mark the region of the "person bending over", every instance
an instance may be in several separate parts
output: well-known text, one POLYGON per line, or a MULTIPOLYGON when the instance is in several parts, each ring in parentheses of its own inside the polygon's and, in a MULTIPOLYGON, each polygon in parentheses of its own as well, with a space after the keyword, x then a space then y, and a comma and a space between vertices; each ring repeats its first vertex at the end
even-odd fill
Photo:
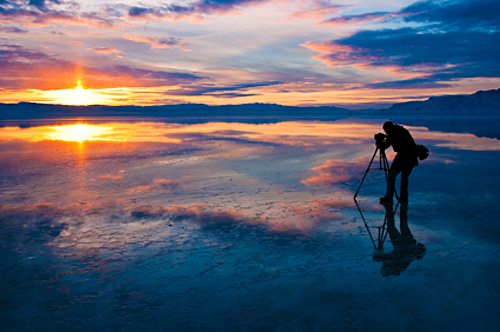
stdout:
POLYGON ((401 173, 400 203, 404 204, 408 202, 408 189, 409 177, 414 167, 418 165, 418 161, 416 149, 416 145, 413 138, 407 129, 400 125, 395 124, 390 121, 384 123, 383 128, 386 134, 385 140, 377 142, 377 147, 384 150, 391 146, 396 153, 396 155, 391 165, 388 175, 386 191, 385 196, 380 198, 381 204, 392 203, 395 190, 395 184, 397 175, 401 173))

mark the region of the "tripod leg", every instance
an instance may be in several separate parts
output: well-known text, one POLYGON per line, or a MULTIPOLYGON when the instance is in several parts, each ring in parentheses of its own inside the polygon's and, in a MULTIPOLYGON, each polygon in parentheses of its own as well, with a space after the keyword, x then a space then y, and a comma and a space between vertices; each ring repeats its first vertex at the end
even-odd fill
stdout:
POLYGON ((365 227, 368 233, 372 243, 375 250, 377 250, 377 246, 373 238, 372 234, 364 216, 358 203, 356 199, 354 199, 355 204, 361 217, 365 227))
POLYGON ((379 148, 377 147, 369 163, 367 168, 357 189, 354 196, 354 198, 355 200, 357 196, 366 177, 370 169, 374 159, 376 155, 379 150, 379 148))
POLYGON ((387 181, 388 178, 388 173, 390 169, 390 167, 385 153, 385 149, 384 151, 381 151, 381 157, 383 160, 383 168, 385 175, 387 181))

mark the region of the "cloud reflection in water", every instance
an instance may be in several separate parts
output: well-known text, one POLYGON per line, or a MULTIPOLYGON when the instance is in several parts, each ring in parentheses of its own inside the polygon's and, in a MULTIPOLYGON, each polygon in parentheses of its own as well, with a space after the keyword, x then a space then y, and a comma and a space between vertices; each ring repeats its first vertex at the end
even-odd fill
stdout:
MULTIPOLYGON (((0 128, 2 184, 2 218, 22 223, 28 213, 34 219, 33 224, 57 230, 51 243, 59 248, 69 248, 80 255, 93 255, 102 250, 116 252, 119 256, 130 246, 146 246, 171 240, 184 241, 198 231, 221 224, 261 227, 269 232, 287 232, 304 234, 333 230, 345 232, 356 232, 356 226, 344 222, 352 219, 355 211, 351 201, 352 191, 373 150, 373 134, 381 130, 378 124, 335 122, 283 122, 272 124, 254 124, 217 122, 191 125, 151 122, 114 123, 0 128)), ((412 127, 412 132, 417 141, 444 148, 497 151, 500 147, 498 140, 478 137, 472 135, 432 132, 420 127, 412 127)), ((436 152, 428 162, 453 162, 436 152)))

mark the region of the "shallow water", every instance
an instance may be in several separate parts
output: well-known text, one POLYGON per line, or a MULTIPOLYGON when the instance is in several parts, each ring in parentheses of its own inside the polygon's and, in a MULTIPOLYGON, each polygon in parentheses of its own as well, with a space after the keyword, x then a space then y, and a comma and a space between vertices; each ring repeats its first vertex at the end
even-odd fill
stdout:
MULTIPOLYGON (((422 127, 409 127, 417 142, 429 146, 432 156, 415 169, 410 179, 409 225, 415 239, 427 249, 419 253, 398 251, 388 239, 382 252, 375 251, 352 197, 373 153, 373 134, 380 131, 380 121, 366 121, 304 122, 283 122, 264 124, 217 122, 197 124, 180 124, 156 122, 125 122, 44 124, 0 127, 0 254, 2 284, 0 322, 8 330, 34 330, 42 324, 50 329, 189 330, 235 331, 240 330, 275 330, 279 331, 348 329, 357 330, 498 330, 499 324, 498 293, 500 227, 495 217, 499 215, 499 141, 470 134, 435 132, 422 127)), ((384 222, 384 209, 376 201, 384 192, 383 171, 372 170, 361 188, 359 202, 371 232, 384 222)))

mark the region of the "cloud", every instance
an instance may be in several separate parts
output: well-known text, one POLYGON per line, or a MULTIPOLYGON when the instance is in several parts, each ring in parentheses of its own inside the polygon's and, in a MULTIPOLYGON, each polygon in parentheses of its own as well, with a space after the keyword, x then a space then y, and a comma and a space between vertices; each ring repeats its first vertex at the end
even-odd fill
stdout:
POLYGON ((112 174, 107 174, 98 177, 98 180, 102 182, 107 182, 118 181, 123 179, 123 174, 114 175, 112 174))
POLYGON ((498 12, 500 5, 497 1, 483 0, 479 1, 449 1, 443 2, 423 1, 415 3, 397 12, 370 13, 334 18, 331 22, 343 22, 377 20, 386 20, 394 18, 402 19, 404 24, 397 28, 385 28, 373 30, 361 30, 349 36, 334 40, 322 42, 309 42, 301 45, 320 54, 314 58, 330 66, 355 66, 362 68, 392 67, 396 71, 417 74, 413 77, 366 85, 372 88, 434 88, 450 86, 445 82, 472 77, 500 77, 500 67, 497 63, 498 54, 500 54, 500 42, 499 21, 494 13, 498 12))
POLYGON ((500 28, 500 21, 497 14, 500 9, 500 3, 495 0, 467 0, 463 1, 419 1, 401 10, 399 13, 406 17, 405 20, 410 22, 431 23, 438 23, 442 29, 443 26, 447 29, 472 29, 477 30, 484 29, 488 30, 500 28))
POLYGON ((0 204, 0 226, 2 229, 1 239, 7 242, 23 243, 30 241, 34 238, 42 238, 45 240, 50 240, 60 235, 65 226, 59 221, 71 214, 71 211, 64 207, 48 202, 41 202, 29 204, 0 204))
POLYGON ((0 32, 7 33, 27 33, 27 30, 18 27, 12 26, 0 26, 0 32))
POLYGON ((155 39, 153 38, 128 34, 123 36, 124 39, 132 41, 149 45, 153 49, 162 49, 175 47, 179 47, 181 44, 180 39, 173 37, 164 37, 155 39))
POLYGON ((113 26, 113 18, 103 12, 80 12, 78 3, 72 1, 56 0, 31 0, 27 1, 15 0, 4 0, 0 2, 0 22, 14 22, 23 25, 45 25, 52 22, 62 22, 76 24, 90 24, 102 26, 113 26))
POLYGON ((33 221, 51 219, 55 219, 64 216, 68 212, 65 208, 55 204, 47 202, 38 202, 40 203, 26 204, 1 204, 0 207, 1 215, 0 213, 1 218, 6 220, 13 219, 21 219, 27 221, 33 221))
MULTIPOLYGON (((322 200, 318 200, 317 203, 322 205, 331 209, 340 210, 356 210, 355 202, 354 204, 352 197, 355 194, 351 192, 342 192, 337 194, 341 198, 334 198, 322 200)), ((363 205, 363 211, 368 212, 373 212, 384 211, 384 207, 377 203, 371 203, 363 201, 364 202, 358 203, 363 205)))
POLYGON ((143 206, 135 208, 134 210, 130 212, 131 217, 135 219, 156 219, 158 218, 169 219, 173 221, 192 220, 201 224, 214 223, 223 223, 250 222, 250 219, 243 216, 238 212, 234 211, 213 211, 207 204, 199 203, 194 203, 185 206, 181 205, 175 205, 167 207, 149 206, 143 206))
MULTIPOLYGON (((366 87, 377 89, 408 89, 417 88, 424 89, 445 88, 453 86, 449 83, 435 82, 436 78, 432 76, 427 77, 410 79, 405 80, 385 81, 387 82, 373 83, 365 84, 365 88, 366 87)), ((418 97, 414 99, 420 99, 423 97, 416 96, 418 97)))
POLYGON ((269 231, 283 233, 307 233, 312 231, 319 225, 324 222, 342 218, 342 214, 337 211, 331 211, 331 206, 318 202, 314 201, 292 206, 280 204, 275 204, 272 213, 262 213, 259 217, 251 216, 247 216, 240 211, 233 209, 213 209, 208 204, 200 203, 194 203, 187 205, 173 205, 168 207, 148 206, 142 206, 134 208, 130 213, 131 219, 142 220, 153 220, 162 219, 174 222, 190 221, 194 222, 204 228, 212 229, 219 226, 228 224, 233 225, 243 224, 255 226, 263 226, 269 231))
MULTIPOLYGON (((23 25, 45 25, 60 22, 71 24, 107 27, 117 27, 124 23, 129 24, 136 20, 145 20, 163 18, 169 19, 190 18, 199 19, 208 15, 228 13, 253 5, 269 2, 274 0, 197 0, 185 1, 177 0, 169 2, 149 5, 139 2, 135 4, 116 3, 93 6, 93 11, 85 10, 81 8, 88 8, 88 4, 62 0, 2 0, 0 4, 0 22, 13 22, 23 25)), ((309 2, 299 4, 306 9, 302 9, 291 15, 295 18, 306 17, 319 17, 330 13, 341 7, 328 1, 318 0, 309 2)))
POLYGON ((202 79, 198 74, 147 68, 132 67, 126 64, 108 65, 104 64, 100 67, 90 66, 83 66, 77 63, 59 59, 49 54, 15 45, 5 44, 0 44, 0 64, 3 74, 0 78, 0 87, 12 89, 26 88, 41 89, 60 89, 74 86, 77 76, 81 75, 80 79, 84 80, 86 86, 96 88, 138 86, 142 87, 165 86, 175 86, 202 79))
POLYGON ((140 194, 149 191, 158 190, 165 191, 169 191, 174 190, 178 188, 182 185, 180 181, 164 178, 156 178, 158 179, 153 179, 150 183, 137 186, 129 189, 126 193, 133 194, 140 194))
POLYGON ((335 4, 330 3, 332 2, 320 0, 318 1, 309 1, 304 3, 307 7, 307 8, 295 11, 289 16, 295 19, 299 18, 310 18, 310 17, 318 19, 337 11, 344 7, 343 5, 335 4))
POLYGON ((382 66, 393 65, 403 67, 413 67, 422 66, 434 80, 447 80, 470 77, 500 77, 500 68, 497 64, 497 56, 500 52, 500 33, 496 32, 464 31, 453 31, 439 32, 429 31, 419 28, 402 28, 394 30, 363 31, 341 40, 335 41, 341 45, 351 47, 352 51, 347 53, 341 52, 330 53, 326 57, 335 62, 351 63, 366 62, 373 66, 382 66))
POLYGON ((324 63, 328 66, 331 67, 343 65, 351 65, 361 63, 369 63, 372 61, 376 61, 376 57, 369 54, 361 49, 356 49, 349 45, 344 45, 335 41, 331 41, 327 42, 307 42, 301 45, 314 52, 320 53, 320 55, 313 57, 316 59, 324 63))
POLYGON ((347 15, 336 17, 331 18, 323 21, 322 24, 336 25, 340 25, 357 24, 367 22, 383 22, 392 18, 400 16, 396 13, 388 12, 372 12, 368 13, 353 15, 347 15))
POLYGON ((339 160, 330 159, 319 165, 312 168, 315 174, 301 181, 303 184, 310 185, 328 185, 344 183, 361 173, 364 164, 365 158, 362 158, 351 161, 339 160))
POLYGON ((118 55, 122 53, 120 50, 106 47, 96 47, 90 49, 96 53, 103 54, 111 54, 118 55))
POLYGON ((273 81, 266 81, 262 82, 244 83, 224 86, 224 85, 207 84, 185 85, 179 89, 167 91, 169 95, 185 95, 190 96, 211 95, 219 97, 249 96, 256 95, 253 93, 249 93, 245 92, 246 89, 260 87, 264 87, 281 84, 281 82, 273 81))
POLYGON ((484 28, 488 30, 492 28, 499 29, 500 23, 496 14, 500 8, 500 3, 495 0, 452 0, 450 1, 418 1, 396 12, 370 12, 359 14, 338 16, 322 21, 326 24, 335 24, 335 25, 390 21, 401 18, 404 21, 414 23, 433 24, 438 23, 440 28, 446 25, 447 29, 454 28, 470 28, 479 29, 484 28))
POLYGON ((109 74, 109 79, 115 75, 115 79, 120 76, 129 77, 133 81, 135 81, 135 86, 154 86, 177 85, 186 82, 196 81, 204 77, 195 74, 182 72, 173 72, 161 70, 147 69, 132 67, 125 65, 116 65, 108 69, 103 69, 104 74, 109 74))
POLYGON ((290 232, 309 233, 318 228, 321 224, 335 220, 341 220, 343 217, 342 213, 338 211, 332 211, 332 209, 322 203, 315 201, 304 204, 297 204, 285 206, 281 206, 282 212, 277 212, 273 218, 267 221, 268 223, 268 228, 277 232, 290 232))
POLYGON ((198 0, 187 4, 183 3, 179 4, 175 3, 156 6, 151 6, 147 7, 143 5, 129 7, 128 11, 128 15, 133 18, 143 18, 148 16, 161 17, 174 17, 194 15, 200 15, 231 11, 243 6, 256 3, 264 2, 267 0, 198 0))

